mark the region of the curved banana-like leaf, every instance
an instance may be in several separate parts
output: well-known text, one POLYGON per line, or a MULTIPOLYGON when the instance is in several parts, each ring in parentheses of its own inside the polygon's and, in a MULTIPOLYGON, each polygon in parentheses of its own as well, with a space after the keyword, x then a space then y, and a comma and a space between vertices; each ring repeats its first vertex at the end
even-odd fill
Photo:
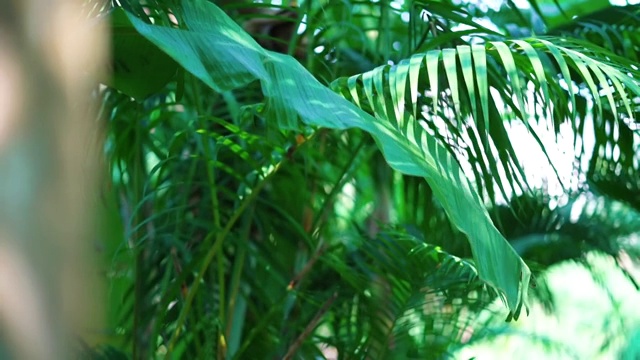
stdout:
MULTIPOLYGON (((389 88, 387 83, 380 80, 380 69, 363 77, 363 81, 368 84, 367 99, 370 104, 385 105, 375 111, 386 116, 373 117, 320 83, 293 58, 264 50, 219 8, 205 1, 194 4, 185 1, 183 18, 185 30, 147 24, 132 16, 131 20, 137 30, 186 69, 216 91, 224 91, 241 87, 252 81, 259 80, 266 98, 266 114, 268 118, 276 120, 282 128, 297 128, 299 118, 307 124, 337 129, 358 128, 368 132, 374 137, 390 165, 402 173, 425 177, 454 225, 468 236, 481 278, 495 288, 508 305, 512 316, 517 319, 526 298, 530 270, 493 225, 478 195, 451 154, 431 136, 419 127, 413 126, 417 121, 415 117, 403 111, 398 102, 393 103, 377 101, 380 93, 389 88), (388 119, 401 119, 407 126, 399 127, 388 119)), ((404 84, 410 71, 410 67, 396 68, 395 99, 404 98, 404 84)))
MULTIPOLYGON (((491 146, 501 149, 512 149, 510 142, 493 140, 489 145, 486 133, 492 134, 493 127, 505 132, 502 119, 490 118, 490 109, 495 101, 489 97, 489 86, 502 88, 512 101, 503 100, 510 111, 523 121, 544 151, 540 138, 529 125, 532 109, 536 108, 547 114, 554 112, 563 120, 575 117, 578 92, 576 85, 584 84, 579 96, 593 98, 597 120, 602 118, 605 111, 612 114, 614 121, 635 118, 632 98, 640 95, 636 74, 632 76, 633 69, 622 69, 598 57, 577 50, 574 43, 563 39, 547 37, 505 41, 492 41, 483 45, 459 46, 455 49, 433 50, 424 54, 416 54, 394 66, 388 65, 336 82, 334 86, 356 104, 372 110, 380 123, 389 124, 410 142, 423 158, 435 160, 435 167, 450 163, 451 157, 442 153, 443 149, 433 140, 422 117, 428 121, 442 120, 446 115, 439 108, 448 107, 450 116, 455 117, 461 132, 471 126, 479 129, 477 137, 471 139, 483 164, 483 174, 489 169, 497 174, 491 146), (552 96, 568 96, 571 106, 564 110, 553 109, 552 96), (498 68, 508 78, 508 85, 504 85, 494 72, 489 78, 487 68, 489 63, 498 68), (536 101, 528 84, 533 84, 534 91, 543 101, 536 101), (417 116, 417 104, 421 104, 422 116, 417 116), (559 85, 558 76, 566 86, 567 91, 559 85), (481 143, 485 146, 481 149, 476 143, 481 143)), ((455 217, 465 212, 459 205, 469 206, 453 199, 447 204, 448 196, 454 195, 438 193, 439 189, 446 189, 447 185, 440 182, 449 180, 460 181, 460 177, 432 177, 428 174, 419 174, 426 177, 452 220, 467 235, 471 229, 465 228, 465 221, 455 217)), ((482 247, 471 235, 470 240, 474 251, 482 247)), ((445 172, 449 175, 455 166, 451 165, 445 172)), ((470 188, 467 193, 476 196, 470 188)), ((480 273, 486 270, 479 266, 480 273)))

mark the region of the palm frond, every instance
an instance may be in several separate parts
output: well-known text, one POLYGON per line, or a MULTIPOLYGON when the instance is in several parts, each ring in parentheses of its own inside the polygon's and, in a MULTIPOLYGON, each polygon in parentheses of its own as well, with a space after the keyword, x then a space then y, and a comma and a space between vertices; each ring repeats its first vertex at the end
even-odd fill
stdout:
POLYGON ((355 268, 337 270, 342 276, 348 279, 347 284, 368 284, 364 287, 359 285, 352 290, 354 298, 344 303, 353 305, 337 310, 331 322, 333 333, 326 341, 340 350, 340 354, 345 357, 406 358, 440 358, 446 355, 451 345, 468 340, 469 325, 477 310, 487 305, 493 298, 493 294, 487 291, 472 264, 442 251, 437 247, 429 245, 399 229, 394 230, 386 229, 374 239, 367 239, 347 255, 355 260, 355 268), (359 345, 353 348, 345 348, 345 344, 359 345), (410 273, 406 272, 407 267, 416 270, 410 273))
POLYGON ((609 8, 611 5, 609 1, 605 0, 588 1, 578 0, 574 0, 564 1, 554 0, 552 5, 545 1, 531 0, 528 2, 535 8, 538 13, 544 20, 548 27, 552 29, 574 21, 575 18, 585 16, 603 9, 609 8))
POLYGON ((540 195, 532 197, 525 196, 521 199, 514 199, 509 207, 504 206, 496 216, 503 217, 502 222, 512 224, 504 229, 505 234, 519 254, 528 259, 547 266, 571 259, 578 259, 587 252, 596 250, 616 258, 621 251, 635 252, 634 245, 624 243, 624 238, 640 232, 640 223, 637 211, 621 202, 616 201, 609 197, 597 196, 591 193, 570 197, 566 204, 553 207, 548 206, 549 200, 540 195))
MULTIPOLYGON (((574 120, 579 109, 577 96, 586 96, 595 102, 595 115, 598 120, 603 118, 603 111, 611 109, 613 122, 625 127, 634 118, 637 111, 632 99, 640 93, 635 74, 633 78, 626 70, 603 59, 606 54, 596 48, 592 50, 601 57, 591 57, 577 51, 577 45, 565 39, 540 38, 500 42, 494 40, 485 45, 461 46, 455 49, 436 50, 423 54, 417 54, 395 66, 386 66, 339 83, 339 87, 348 91, 355 102, 374 112, 382 119, 389 119, 395 127, 404 131, 423 132, 422 128, 432 126, 432 135, 438 131, 432 125, 445 122, 442 136, 451 138, 450 147, 459 146, 460 142, 468 144, 466 151, 455 151, 459 155, 466 155, 479 169, 478 173, 493 177, 498 184, 502 183, 499 174, 504 173, 523 189, 527 184, 516 180, 523 175, 522 167, 517 161, 513 147, 507 139, 504 122, 500 118, 521 120, 541 146, 542 153, 547 154, 537 134, 528 124, 531 118, 539 118, 535 111, 554 116, 554 128, 557 133, 561 124, 567 121, 576 126, 575 133, 581 133, 577 127, 584 125, 574 120), (505 94, 505 107, 500 110, 490 98, 490 88, 505 94), (493 148, 499 149, 500 169, 496 168, 493 148), (405 110, 414 119, 424 116, 425 121, 403 119, 405 110), (562 88, 557 80, 559 76, 568 89, 562 88), (533 83, 533 93, 524 87, 533 83), (446 122, 452 117, 458 120, 454 123, 446 122), (508 77, 510 84, 504 82, 504 75, 508 77), (569 98, 564 107, 562 98, 569 98)), ((485 179, 484 186, 477 178, 479 189, 488 188, 490 198, 494 198, 491 179, 485 179)))
MULTIPOLYGON (((511 317, 517 317, 526 298, 529 270, 520 255, 544 266, 581 257, 593 248, 613 255, 636 252, 634 219, 613 224, 589 211, 571 219, 576 202, 553 208, 549 198, 535 199, 511 127, 523 126, 550 163, 554 155, 543 146, 551 133, 558 138, 561 127, 571 127, 582 187, 637 208, 639 72, 632 59, 635 53, 634 18, 609 26, 580 17, 582 24, 539 37, 541 26, 520 39, 508 27, 529 28, 539 9, 519 10, 520 20, 508 17, 489 26, 485 21, 493 19, 479 6, 456 7, 449 2, 374 2, 339 0, 272 3, 217 1, 234 19, 212 4, 154 0, 145 5, 133 2, 113 11, 115 87, 127 95, 108 89, 104 103, 111 130, 106 153, 111 157, 113 182, 119 193, 128 242, 122 244, 137 267, 123 276, 116 294, 129 290, 118 308, 119 324, 125 324, 124 344, 133 344, 133 357, 160 355, 167 348, 169 357, 242 358, 253 352, 269 357, 289 356, 320 357, 324 346, 337 350, 341 357, 412 356, 445 356, 452 343, 461 343, 477 310, 496 296, 507 302, 511 317), (387 225, 399 223, 411 230, 388 230, 387 225), (489 202, 497 229, 484 207, 489 202), (355 226, 370 239, 352 233, 355 226), (473 263, 451 255, 474 257, 473 263)), ((585 2, 575 0, 552 17, 566 25, 578 24, 571 18, 585 2)), ((609 202, 598 209, 610 214, 619 214, 609 202)))
POLYGON ((282 129, 299 129, 298 117, 308 124, 338 129, 356 127, 371 133, 377 141, 390 165, 401 172, 427 178, 435 193, 456 226, 469 236, 481 278, 500 290, 516 318, 524 302, 529 273, 525 264, 520 260, 491 223, 478 195, 465 178, 459 166, 446 150, 419 128, 400 131, 386 120, 377 120, 321 85, 292 58, 264 50, 224 13, 212 4, 193 6, 185 4, 183 30, 146 24, 132 16, 128 17, 137 30, 180 64, 214 90, 221 92, 244 86, 254 80, 260 80, 266 97, 265 114, 267 118, 274 119, 282 129), (212 23, 211 18, 219 19, 212 23))

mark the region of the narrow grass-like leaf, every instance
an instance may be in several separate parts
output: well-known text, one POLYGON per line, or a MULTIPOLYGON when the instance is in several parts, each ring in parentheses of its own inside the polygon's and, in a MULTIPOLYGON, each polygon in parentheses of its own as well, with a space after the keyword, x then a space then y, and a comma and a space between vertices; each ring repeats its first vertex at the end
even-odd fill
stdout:
POLYGON ((575 95, 577 91, 573 89, 574 85, 570 74, 568 65, 559 49, 550 42, 546 40, 542 39, 538 39, 537 41, 543 44, 550 51, 554 58, 561 72, 562 78, 568 88, 568 94, 572 106, 571 111, 571 117, 572 119, 576 117, 576 104, 575 95))
POLYGON ((471 54, 471 50, 469 46, 458 46, 457 49, 458 56, 460 60, 461 67, 464 81, 466 85, 467 93, 469 95, 473 118, 478 119, 477 103, 475 87, 476 87, 474 76, 475 71, 471 54))
POLYGON ((410 90, 413 114, 414 119, 418 117, 417 114, 418 90, 418 82, 420 71, 421 65, 424 60, 424 57, 420 55, 415 55, 410 58, 409 73, 410 90))
POLYGON ((582 59, 576 52, 570 50, 564 51, 572 61, 580 74, 585 81, 594 99, 598 113, 598 119, 602 119, 602 104, 597 87, 594 81, 592 76, 582 59))
POLYGON ((474 45, 472 47, 473 60, 475 67, 475 71, 479 97, 482 110, 482 120, 485 124, 484 131, 490 134, 489 108, 488 110, 489 98, 489 89, 487 77, 486 50, 484 46, 474 45))
POLYGON ((539 55, 534 49, 531 44, 525 41, 521 40, 514 40, 512 41, 522 48, 529 59, 532 65, 534 72, 535 78, 542 91, 543 99, 549 99, 549 94, 547 78, 539 55))
POLYGON ((524 99, 522 87, 520 83, 520 76, 516 67, 511 50, 509 48, 505 43, 494 41, 494 42, 489 43, 495 47, 499 55, 511 83, 511 89, 516 99, 517 104, 522 115, 522 120, 527 121, 526 106, 524 99))
MULTIPOLYGON (((428 74, 431 92, 432 100, 432 114, 436 115, 438 114, 439 90, 439 81, 438 72, 439 60, 441 51, 437 50, 431 50, 426 55, 426 63, 428 74)), ((414 71, 419 71, 419 67, 415 66, 414 62, 414 71)), ((417 89, 417 83, 416 86, 417 89)))
POLYGON ((457 64, 456 55, 456 51, 453 49, 444 49, 442 52, 442 59, 444 66, 454 106, 455 117, 458 121, 458 126, 460 126, 462 121, 461 111, 460 104, 460 93, 458 87, 457 64))

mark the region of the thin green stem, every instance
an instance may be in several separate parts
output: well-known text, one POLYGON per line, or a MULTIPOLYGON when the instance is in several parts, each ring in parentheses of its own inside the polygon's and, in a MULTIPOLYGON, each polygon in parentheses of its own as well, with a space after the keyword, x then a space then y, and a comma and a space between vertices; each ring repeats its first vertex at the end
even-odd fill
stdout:
POLYGON ((144 301, 145 265, 144 267, 145 255, 144 248, 141 248, 140 240, 142 231, 142 227, 138 225, 143 221, 142 213, 144 206, 139 206, 144 197, 142 180, 145 176, 144 163, 144 154, 141 140, 142 130, 140 125, 135 125, 135 138, 133 159, 131 159, 129 171, 131 177, 132 187, 131 202, 139 209, 133 213, 132 226, 133 230, 132 237, 132 243, 136 254, 135 261, 135 276, 134 291, 135 295, 134 306, 134 324, 133 328, 134 340, 132 346, 132 354, 134 359, 143 358, 146 351, 140 349, 140 346, 146 342, 142 337, 143 321, 143 316, 142 312, 145 306, 144 301))
MULTIPOLYGON (((214 170, 214 166, 209 164, 212 159, 210 148, 210 138, 209 133, 206 127, 206 122, 200 96, 200 82, 193 76, 192 81, 193 91, 197 114, 203 134, 201 143, 205 157, 205 165, 209 184, 213 223, 216 229, 220 229, 220 217, 217 185, 214 170)), ((219 302, 218 306, 219 312, 219 321, 224 322, 226 291, 224 264, 223 253, 218 253, 217 270, 218 280, 219 302)), ((220 340, 220 345, 224 348, 224 342, 220 340)), ((224 352, 222 352, 218 352, 218 358, 224 352)))
MULTIPOLYGON (((245 219, 242 239, 239 240, 246 242, 238 245, 238 255, 236 256, 231 276, 229 301, 227 321, 227 325, 225 331, 225 338, 228 349, 224 356, 229 356, 229 351, 232 351, 231 356, 236 351, 235 344, 240 340, 232 338, 232 332, 234 324, 234 319, 240 286, 241 282, 241 278, 244 266, 247 250, 246 244, 248 241, 252 221, 251 221, 255 205, 245 212, 245 219)), ((237 326, 243 326, 240 322, 237 326)))
POLYGON ((313 231, 318 227, 323 215, 328 207, 332 202, 338 194, 343 187, 348 178, 349 170, 353 169, 353 164, 360 153, 365 144, 366 140, 364 137, 352 153, 346 164, 342 170, 338 180, 335 185, 327 196, 321 207, 315 216, 313 220, 311 229, 313 231))
POLYGON ((224 228, 216 236, 216 232, 210 232, 202 243, 205 247, 215 236, 216 240, 207 253, 203 262, 200 270, 194 281, 192 286, 187 295, 184 306, 178 319, 176 328, 172 337, 169 343, 167 353, 165 358, 170 359, 176 343, 191 307, 192 303, 202 281, 204 274, 222 246, 225 239, 237 221, 244 212, 248 205, 253 202, 270 179, 278 170, 281 166, 283 162, 279 162, 276 166, 274 170, 270 173, 260 182, 256 186, 249 195, 245 197, 231 217, 224 228))
POLYGON ((311 1, 306 1, 307 7, 306 12, 300 12, 300 9, 298 9, 298 20, 295 25, 295 28, 293 32, 289 41, 288 48, 288 54, 295 57, 295 54, 299 40, 300 35, 298 33, 298 29, 300 26, 304 17, 304 14, 310 14, 309 8, 311 1))
POLYGON ((334 303, 338 296, 338 292, 336 290, 325 302, 318 311, 314 317, 309 323, 298 337, 294 342, 289 348, 286 354, 284 355, 283 360, 289 360, 294 358, 295 354, 299 348, 303 345, 304 341, 310 336, 313 331, 318 325, 333 303, 334 303))
MULTIPOLYGON (((189 196, 187 194, 181 198, 181 204, 177 208, 175 220, 176 224, 173 234, 173 239, 178 239, 180 234, 184 231, 184 221, 181 221, 184 217, 185 212, 188 207, 189 196)), ((184 284, 184 278, 186 277, 185 270, 188 274, 188 270, 182 267, 188 264, 181 264, 176 253, 173 259, 173 265, 178 287, 184 284)), ((156 339, 158 338, 166 313, 161 311, 158 314, 154 324, 151 338, 156 339)), ((166 287, 162 287, 164 290, 163 299, 159 305, 160 309, 167 307, 170 300, 168 300, 180 295, 178 291, 173 292, 166 287)), ((190 164, 187 177, 184 186, 187 190, 191 188, 195 174, 197 162, 194 159, 190 164)), ((172 250, 175 249, 175 245, 172 250)))
POLYGON ((380 9, 381 13, 380 18, 378 29, 377 46, 378 52, 382 54, 384 62, 388 61, 390 56, 389 45, 389 6, 390 8, 389 0, 381 0, 380 5, 380 9))
MULTIPOLYGON (((196 109, 200 124, 201 129, 203 129, 203 140, 201 143, 206 161, 212 160, 211 156, 209 140, 210 137, 206 128, 205 116, 203 115, 204 111, 201 104, 199 82, 194 76, 193 81, 194 101, 196 105, 196 109)), ((217 192, 217 185, 215 179, 214 166, 211 166, 207 163, 206 167, 210 190, 211 191, 212 213, 214 225, 219 228, 220 226, 220 217, 217 192)))

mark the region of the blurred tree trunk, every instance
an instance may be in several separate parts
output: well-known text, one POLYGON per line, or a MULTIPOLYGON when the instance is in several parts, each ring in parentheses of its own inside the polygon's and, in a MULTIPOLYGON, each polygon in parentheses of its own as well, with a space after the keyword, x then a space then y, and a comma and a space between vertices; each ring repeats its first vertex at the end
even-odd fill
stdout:
POLYGON ((82 14, 82 0, 0 0, 0 131, 0 358, 33 359, 69 359, 71 341, 99 324, 101 311, 97 303, 99 292, 89 250, 92 242, 88 232, 91 219, 88 200, 93 192, 99 153, 95 113, 91 108, 91 92, 96 86, 97 74, 105 57, 105 33, 100 25, 82 14))

